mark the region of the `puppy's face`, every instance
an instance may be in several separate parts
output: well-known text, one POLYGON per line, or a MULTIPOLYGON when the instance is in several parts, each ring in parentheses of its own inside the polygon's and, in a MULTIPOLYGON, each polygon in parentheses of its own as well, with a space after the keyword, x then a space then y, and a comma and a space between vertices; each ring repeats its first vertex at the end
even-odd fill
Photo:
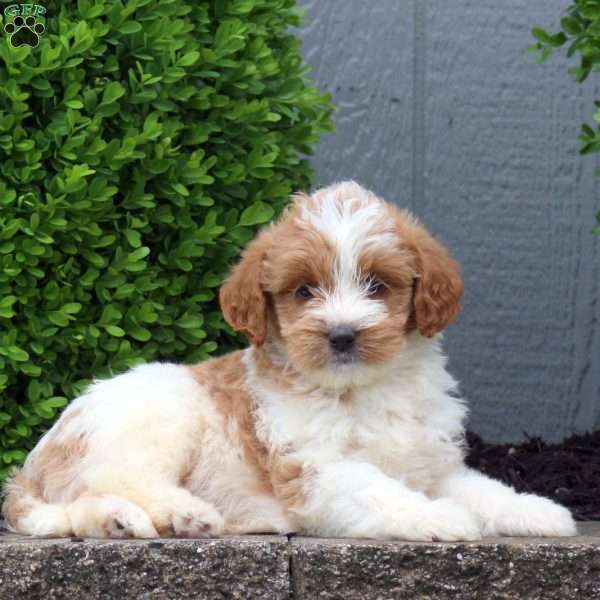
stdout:
POLYGON ((410 217, 352 182, 320 190, 312 196, 299 195, 278 223, 263 231, 248 247, 243 258, 221 290, 221 302, 225 317, 234 328, 247 334, 254 344, 261 345, 269 337, 299 373, 316 385, 334 388, 365 384, 376 378, 403 351, 407 334, 418 328, 423 335, 430 336, 441 330, 458 312, 462 286, 457 266, 442 248, 410 217))

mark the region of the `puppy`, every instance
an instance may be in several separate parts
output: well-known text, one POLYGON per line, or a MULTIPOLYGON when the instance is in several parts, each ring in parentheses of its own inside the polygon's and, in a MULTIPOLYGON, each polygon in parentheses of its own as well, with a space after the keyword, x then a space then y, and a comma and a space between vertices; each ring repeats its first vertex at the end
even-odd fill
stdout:
POLYGON ((417 540, 471 540, 494 535, 562 536, 576 533, 570 511, 542 497, 519 493, 464 466, 464 404, 457 396, 455 380, 447 373, 438 335, 459 312, 462 286, 458 265, 415 219, 350 181, 322 189, 310 196, 299 193, 277 223, 264 229, 248 247, 221 290, 220 299, 226 321, 249 338, 251 347, 192 366, 158 363, 142 365, 109 380, 96 382, 81 396, 73 401, 32 451, 21 471, 7 484, 3 513, 11 530, 30 535, 110 537, 205 536, 224 533, 301 532, 309 535, 417 540))

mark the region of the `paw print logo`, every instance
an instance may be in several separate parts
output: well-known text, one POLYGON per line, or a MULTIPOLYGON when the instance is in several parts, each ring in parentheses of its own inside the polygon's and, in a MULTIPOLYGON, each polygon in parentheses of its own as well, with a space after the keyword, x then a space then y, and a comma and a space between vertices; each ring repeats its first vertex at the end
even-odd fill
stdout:
POLYGON ((45 29, 44 25, 38 22, 34 16, 29 16, 25 18, 21 16, 16 16, 12 22, 5 25, 4 30, 9 36, 10 42, 14 48, 25 45, 35 48, 39 42, 39 37, 44 33, 45 29))

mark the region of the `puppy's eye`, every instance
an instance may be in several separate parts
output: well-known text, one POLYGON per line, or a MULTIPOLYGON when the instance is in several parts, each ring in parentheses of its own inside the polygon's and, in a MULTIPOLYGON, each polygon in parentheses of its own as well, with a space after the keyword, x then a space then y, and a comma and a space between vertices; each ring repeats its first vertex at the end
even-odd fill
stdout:
POLYGON ((304 285, 303 285, 296 290, 295 294, 298 298, 306 300, 310 299, 314 297, 313 294, 308 286, 304 285))
POLYGON ((367 291, 369 296, 375 296, 380 295, 386 290, 386 286, 383 282, 375 278, 373 278, 368 281, 368 286, 367 291))

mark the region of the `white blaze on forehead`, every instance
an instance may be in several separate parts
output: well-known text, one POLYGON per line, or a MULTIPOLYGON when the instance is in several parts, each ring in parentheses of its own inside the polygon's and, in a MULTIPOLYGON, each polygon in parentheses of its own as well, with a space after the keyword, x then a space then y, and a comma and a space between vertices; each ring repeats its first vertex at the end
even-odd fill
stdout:
POLYGON ((321 232, 332 242, 336 250, 336 258, 334 278, 335 288, 331 290, 324 304, 315 312, 330 325, 346 323, 353 324, 357 327, 370 327, 387 316, 387 310, 384 302, 369 298, 367 293, 368 285, 364 279, 368 274, 359 272, 358 260, 362 252, 376 246, 390 246, 396 242, 396 237, 388 218, 388 213, 384 204, 380 199, 357 184, 350 182, 336 185, 317 191, 309 202, 302 206, 300 219, 321 232))
POLYGON ((336 185, 317 191, 313 196, 312 201, 302 205, 301 220, 319 230, 333 242, 338 252, 338 268, 343 272, 356 273, 358 257, 363 250, 374 245, 390 245, 395 239, 391 223, 386 222, 388 214, 385 205, 380 199, 357 184, 351 182, 336 185))

